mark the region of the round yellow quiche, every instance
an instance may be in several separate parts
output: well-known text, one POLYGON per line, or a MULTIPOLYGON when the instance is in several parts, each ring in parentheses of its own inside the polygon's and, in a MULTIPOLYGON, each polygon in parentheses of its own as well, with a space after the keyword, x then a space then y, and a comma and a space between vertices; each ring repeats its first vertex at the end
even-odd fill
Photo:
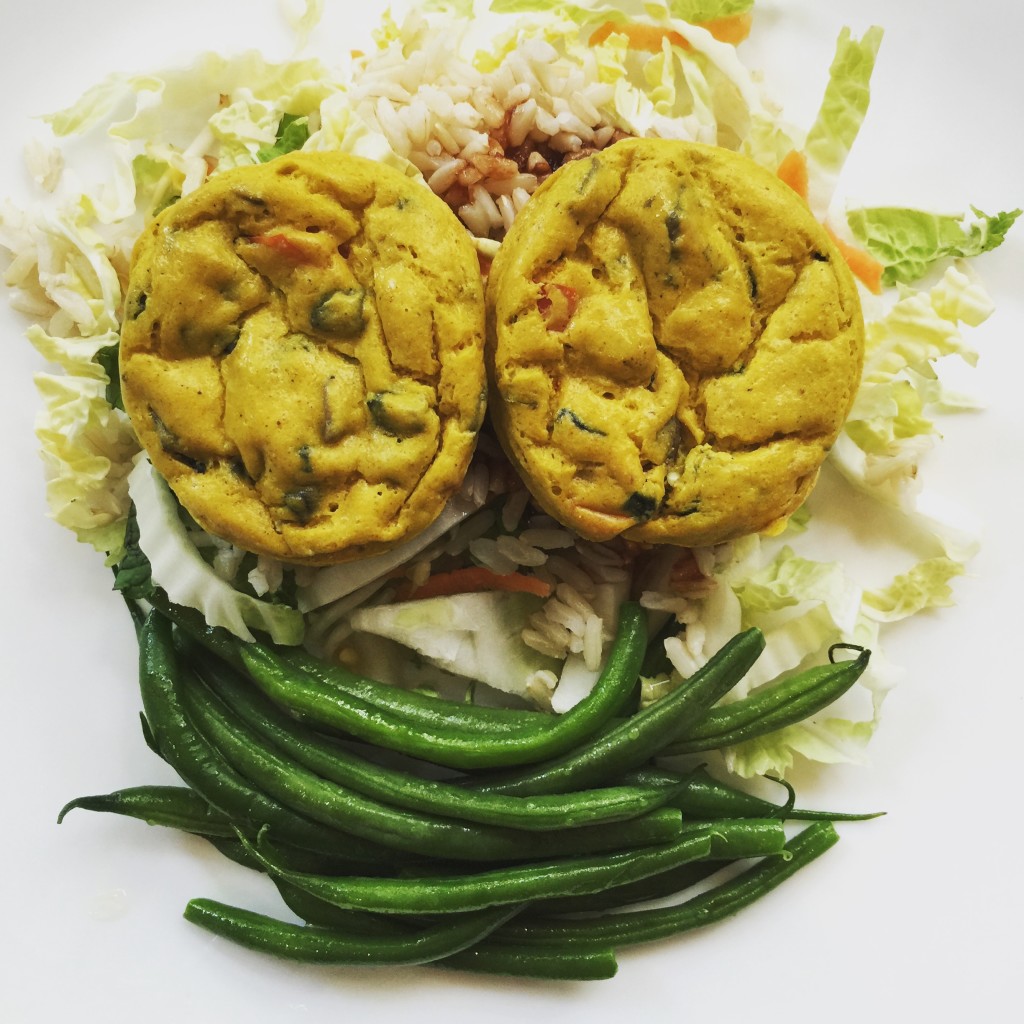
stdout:
POLYGON ((492 265, 487 288, 491 413, 497 432, 540 506, 585 537, 602 541, 620 535, 636 541, 700 546, 779 527, 803 502, 849 411, 860 380, 865 332, 856 285, 827 233, 796 193, 766 170, 739 154, 716 147, 668 140, 632 139, 563 166, 545 182, 518 216, 492 265))
POLYGON ((121 378, 126 409, 151 460, 198 524, 245 549, 295 563, 328 564, 384 550, 431 524, 465 475, 485 408, 483 289, 477 256, 466 231, 441 199, 397 170, 360 158, 334 153, 297 153, 261 165, 220 172, 160 214, 140 238, 133 254, 121 341, 121 378))

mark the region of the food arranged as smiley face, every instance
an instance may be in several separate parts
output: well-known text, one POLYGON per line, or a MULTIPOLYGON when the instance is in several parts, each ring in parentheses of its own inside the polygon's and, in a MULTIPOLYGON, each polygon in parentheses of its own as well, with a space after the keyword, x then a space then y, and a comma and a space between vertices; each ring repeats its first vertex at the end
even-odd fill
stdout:
POLYGON ((721 148, 664 140, 634 139, 564 166, 544 184, 521 212, 494 262, 488 282, 488 358, 492 381, 491 411, 499 436, 538 501, 551 515, 589 539, 625 538, 695 546, 779 527, 803 502, 850 409, 861 376, 864 331, 856 285, 826 232, 795 192, 749 159, 721 148))
POLYGON ((431 523, 465 476, 485 409, 483 289, 475 249, 453 212, 428 189, 387 166, 337 153, 301 153, 260 165, 224 171, 161 213, 143 234, 135 247, 121 339, 121 377, 126 408, 149 457, 197 523, 248 550, 296 563, 327 564, 374 553, 405 540, 431 523))

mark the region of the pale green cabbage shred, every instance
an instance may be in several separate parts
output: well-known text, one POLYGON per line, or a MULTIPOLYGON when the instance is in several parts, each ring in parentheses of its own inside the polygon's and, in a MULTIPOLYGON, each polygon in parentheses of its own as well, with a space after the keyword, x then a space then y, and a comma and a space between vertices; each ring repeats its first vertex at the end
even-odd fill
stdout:
MULTIPOLYGON (((211 156, 219 169, 256 162, 258 150, 272 144, 283 113, 309 117, 309 150, 344 150, 394 165, 415 178, 420 172, 352 109, 355 64, 347 57, 332 65, 301 54, 323 12, 323 0, 302 0, 287 7, 300 46, 294 58, 274 64, 251 52, 228 57, 205 53, 190 67, 158 74, 110 76, 48 121, 57 138, 103 129, 108 139, 108 163, 96 181, 65 172, 58 192, 27 213, 5 206, 0 224, 0 244, 13 255, 6 277, 18 305, 37 319, 28 337, 55 371, 36 376, 43 402, 38 424, 52 518, 116 560, 129 507, 128 477, 139 449, 127 418, 107 404, 105 375, 93 356, 117 341, 122 279, 130 247, 148 214, 205 179, 211 156)), ((717 587, 694 603, 700 614, 666 647, 674 667, 672 675, 644 681, 645 700, 652 700, 681 681, 742 627, 758 625, 769 639, 765 654, 730 700, 821 659, 831 643, 868 645, 874 653, 861 685, 826 715, 725 752, 727 767, 742 776, 786 772, 798 756, 822 762, 861 761, 885 694, 898 675, 879 648, 881 626, 952 601, 950 584, 973 552, 974 540, 916 510, 921 455, 937 436, 933 416, 972 404, 944 390, 936 369, 943 358, 977 359, 960 329, 981 324, 993 309, 983 287, 962 259, 997 245, 1015 214, 970 225, 902 209, 855 213, 851 227, 894 265, 890 281, 937 269, 924 288, 901 284, 870 318, 863 386, 829 462, 850 484, 906 517, 931 544, 934 552, 879 587, 868 589, 839 565, 800 556, 801 531, 815 529, 804 514, 777 541, 753 537, 703 554, 717 587)), ((860 40, 842 32, 817 119, 805 128, 789 125, 732 47, 693 23, 750 11, 753 0, 695 0, 566 4, 552 0, 495 0, 489 16, 503 15, 482 45, 479 25, 488 5, 470 0, 430 0, 402 22, 385 16, 368 60, 398 58, 441 31, 451 42, 480 71, 493 70, 525 38, 543 39, 569 64, 586 62, 612 90, 605 117, 629 133, 675 135, 737 148, 773 170, 790 149, 803 149, 808 158, 811 206, 822 219, 832 213, 839 174, 869 106, 870 80, 882 32, 872 28, 860 40), (686 36, 688 49, 665 43, 659 55, 637 55, 614 33, 599 47, 586 42, 596 24, 649 19, 686 36)), ((175 512, 173 498, 140 460, 132 478, 145 549, 171 598, 201 609, 209 621, 247 638, 256 627, 289 644, 302 640, 301 613, 233 590, 197 553, 175 512)))

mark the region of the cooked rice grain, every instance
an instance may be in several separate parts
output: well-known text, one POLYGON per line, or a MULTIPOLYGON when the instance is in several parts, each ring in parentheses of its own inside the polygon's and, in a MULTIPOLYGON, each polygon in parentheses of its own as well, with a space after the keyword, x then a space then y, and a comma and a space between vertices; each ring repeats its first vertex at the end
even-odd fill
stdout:
POLYGON ((556 528, 528 528, 520 532, 520 540, 529 545, 545 550, 570 548, 574 546, 574 538, 567 530, 556 528))
POLYGON ((604 630, 601 618, 596 614, 591 614, 586 617, 582 641, 582 652, 586 667, 592 671, 596 671, 600 668, 604 643, 604 630))
POLYGON ((546 553, 537 548, 523 542, 520 538, 506 534, 498 537, 495 542, 497 550, 501 555, 514 562, 517 566, 534 568, 543 565, 547 559, 546 553))
POLYGON ((382 132, 391 147, 419 169, 434 192, 446 198, 456 184, 468 189, 478 184, 492 200, 490 204, 477 193, 466 203, 464 194, 448 199, 465 225, 478 237, 501 238, 542 178, 565 156, 604 147, 615 139, 615 130, 602 110, 614 101, 615 85, 601 81, 596 59, 589 52, 566 59, 548 42, 538 37, 522 39, 491 72, 484 73, 454 56, 448 38, 436 35, 424 47, 407 48, 397 42, 366 60, 353 91, 354 106, 362 119, 382 132), (504 173, 473 166, 474 157, 503 158, 506 151, 517 158, 504 173), (465 162, 460 168, 450 161, 455 157, 465 162), (500 194, 509 197, 510 202, 498 203, 500 194), (504 187, 498 183, 511 178, 515 182, 504 187))
POLYGON ((496 573, 504 575, 515 572, 518 567, 517 562, 503 554, 495 540, 483 537, 472 541, 468 546, 468 550, 475 561, 496 573))

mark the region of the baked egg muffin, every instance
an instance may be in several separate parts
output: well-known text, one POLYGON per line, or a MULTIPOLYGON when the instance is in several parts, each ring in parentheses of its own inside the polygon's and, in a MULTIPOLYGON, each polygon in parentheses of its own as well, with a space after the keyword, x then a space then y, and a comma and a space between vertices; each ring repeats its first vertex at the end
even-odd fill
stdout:
POLYGON ((851 407, 862 369, 864 329, 856 285, 829 236, 796 193, 767 170, 731 150, 677 141, 632 138, 560 168, 543 184, 518 216, 492 264, 487 287, 491 417, 502 443, 539 504, 560 522, 593 541, 621 536, 638 541, 698 547, 781 527, 806 497, 851 407))
POLYGON ((126 409, 147 454, 190 514, 208 531, 251 551, 295 563, 327 564, 381 551, 414 535, 434 520, 465 475, 485 408, 483 289, 477 256, 467 233, 451 210, 425 186, 382 164, 339 153, 297 153, 264 164, 221 172, 160 214, 138 240, 133 254, 120 348, 121 380, 126 409))

